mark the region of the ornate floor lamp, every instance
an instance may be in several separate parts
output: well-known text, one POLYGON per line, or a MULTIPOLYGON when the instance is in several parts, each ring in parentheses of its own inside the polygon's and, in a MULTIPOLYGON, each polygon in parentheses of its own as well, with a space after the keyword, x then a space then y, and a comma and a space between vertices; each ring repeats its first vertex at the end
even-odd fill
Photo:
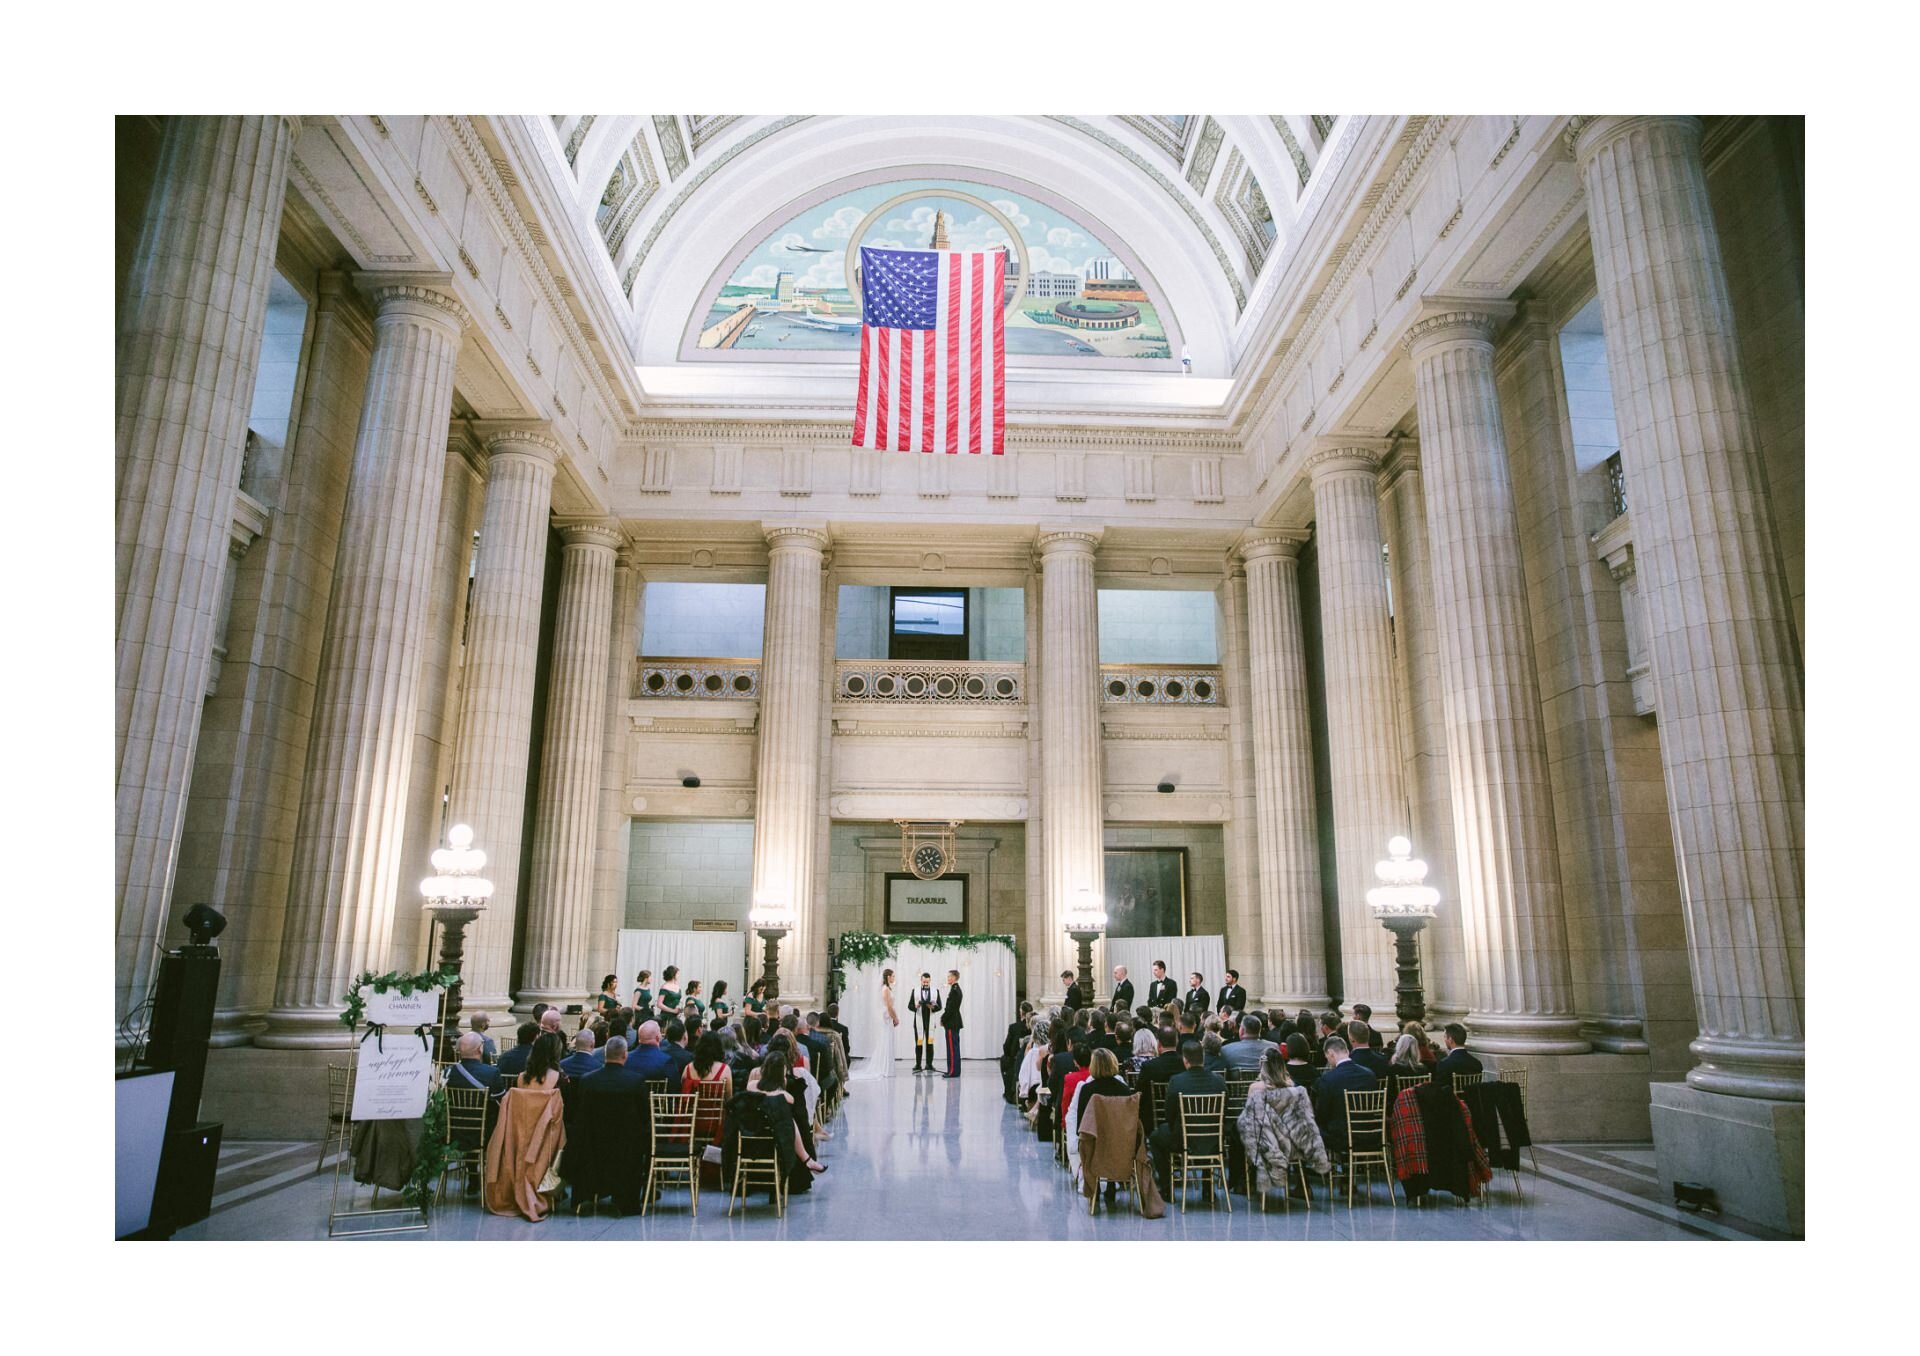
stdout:
POLYGON ((1424 1021, 1425 1013, 1419 954, 1415 937, 1435 915, 1440 893, 1424 883, 1428 868, 1425 862, 1411 857, 1411 842, 1398 835, 1389 841, 1387 859, 1376 862, 1375 873, 1381 884, 1367 891, 1367 903, 1374 916, 1394 935, 1398 978, 1395 1014, 1399 1022, 1424 1021))
MULTIPOLYGON (((448 846, 434 851, 430 859, 436 874, 421 881, 422 907, 434 915, 440 926, 440 950, 438 969, 459 974, 463 958, 465 930, 485 909, 493 891, 493 882, 478 874, 486 862, 486 853, 472 846, 473 832, 466 824, 455 824, 448 832, 448 846)), ((440 1060, 452 1061, 461 1007, 461 982, 457 979, 449 987, 444 1000, 440 1060)))

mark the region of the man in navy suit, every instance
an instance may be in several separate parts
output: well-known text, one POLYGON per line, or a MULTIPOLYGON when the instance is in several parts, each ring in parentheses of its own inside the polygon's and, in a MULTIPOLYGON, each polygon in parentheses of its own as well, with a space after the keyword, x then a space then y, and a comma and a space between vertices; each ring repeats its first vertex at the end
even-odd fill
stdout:
POLYGON ((1454 1074, 1475 1074, 1483 1072, 1483 1064, 1464 1047, 1468 1035, 1464 1026, 1457 1022, 1448 1024, 1443 1028, 1447 1052, 1437 1063, 1434 1072, 1434 1081, 1443 1086, 1451 1087, 1454 1074))
POLYGON ((1344 1034, 1351 1052, 1350 1059, 1373 1074, 1377 1080, 1384 1080, 1389 1074, 1389 1061, 1373 1044, 1373 1034, 1369 1025, 1363 1020, 1354 1020, 1347 1024, 1344 1034))
POLYGON ((1380 1085, 1373 1072, 1351 1059, 1348 1041, 1340 1036, 1332 1036, 1324 1043, 1327 1067, 1316 1079, 1311 1089, 1317 1121, 1329 1152, 1344 1153, 1349 1146, 1345 1092, 1350 1091, 1372 1091, 1380 1085))
POLYGON ((510 1083, 516 1080, 519 1074, 524 1071, 533 1045, 539 1034, 538 1024, 526 1021, 518 1027, 516 1035, 517 1043, 515 1047, 502 1053, 496 1065, 503 1081, 510 1083))
POLYGON ((581 1079, 576 1094, 575 1130, 563 1160, 572 1189, 575 1208, 604 1196, 612 1196, 616 1210, 624 1214, 637 1212, 646 1163, 648 1114, 645 1102, 645 1078, 626 1062, 626 1040, 611 1036, 605 1049, 603 1066, 581 1079))
POLYGON ((627 1061, 627 1068, 643 1080, 661 1079, 670 1081, 669 1091, 678 1091, 678 1071, 675 1062, 661 1045, 662 1032, 658 1022, 650 1021, 642 1024, 637 1034, 638 1042, 627 1061))
MULTIPOLYGON (((1224 1094, 1227 1088, 1222 1075, 1204 1070, 1204 1052, 1201 1043, 1189 1040, 1180 1047, 1182 1071, 1172 1076, 1166 1086, 1169 1108, 1168 1120, 1148 1133, 1148 1142, 1152 1171, 1163 1195, 1170 1191, 1170 1161, 1175 1148, 1184 1143, 1180 1111, 1180 1097, 1185 1094, 1203 1095, 1224 1094)), ((1196 1146, 1194 1152, 1212 1152, 1214 1145, 1196 1146)), ((1211 1196, 1211 1185, 1203 1193, 1203 1199, 1211 1196)))
POLYGON ((498 1069, 484 1062, 484 1040, 481 1033, 470 1031, 460 1036, 456 1045, 457 1062, 446 1068, 447 1086, 483 1089, 491 1093, 499 1090, 501 1079, 498 1069))
POLYGON ((584 1028, 574 1034, 571 1053, 560 1061, 560 1069, 568 1078, 581 1079, 600 1070, 604 1063, 603 1057, 595 1051, 595 1038, 591 1028, 584 1028))

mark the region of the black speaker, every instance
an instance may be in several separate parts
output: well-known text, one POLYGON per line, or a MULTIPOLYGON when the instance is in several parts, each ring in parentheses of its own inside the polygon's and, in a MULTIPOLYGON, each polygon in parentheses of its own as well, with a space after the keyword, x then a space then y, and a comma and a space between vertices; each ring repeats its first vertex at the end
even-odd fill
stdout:
MULTIPOLYGON (((223 1133, 222 1123, 195 1123, 167 1134, 154 1197, 150 1235, 164 1238, 180 1228, 208 1217, 223 1133)), ((177 1091, 173 1105, 180 1105, 177 1091)))
POLYGON ((175 1083, 167 1125, 169 1135, 190 1129, 198 1119, 220 967, 217 949, 210 945, 189 945, 167 953, 161 961, 146 1049, 140 1063, 145 1068, 174 1071, 175 1083))

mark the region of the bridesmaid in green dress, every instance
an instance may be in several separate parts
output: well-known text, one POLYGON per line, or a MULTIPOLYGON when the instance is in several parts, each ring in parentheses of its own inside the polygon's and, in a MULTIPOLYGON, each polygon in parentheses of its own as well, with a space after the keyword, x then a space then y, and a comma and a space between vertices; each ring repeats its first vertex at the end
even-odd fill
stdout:
POLYGON ((732 1010, 732 1004, 726 997, 728 985, 727 980, 716 981, 709 1003, 709 1007, 716 1027, 725 1025, 730 1017, 732 1010))
POLYGON ((690 1023, 700 1019, 705 1011, 705 1004, 698 995, 702 987, 702 980, 692 980, 687 982, 685 995, 682 1006, 682 1019, 690 1023))
POLYGON ((661 986, 655 1018, 664 1026, 666 1021, 680 1016, 682 1009, 682 995, 678 985, 679 968, 675 965, 669 965, 663 970, 661 986))
POLYGON ((766 1009, 766 981, 758 980, 752 984, 743 1005, 746 1012, 764 1017, 766 1009))
POLYGON ((653 1008, 654 996, 651 987, 652 971, 644 968, 639 973, 633 994, 632 1005, 635 1011, 636 1025, 656 1019, 653 1008))
POLYGON ((600 991, 595 997, 598 1015, 610 1018, 618 1009, 620 1005, 617 995, 617 975, 610 974, 604 977, 600 991))

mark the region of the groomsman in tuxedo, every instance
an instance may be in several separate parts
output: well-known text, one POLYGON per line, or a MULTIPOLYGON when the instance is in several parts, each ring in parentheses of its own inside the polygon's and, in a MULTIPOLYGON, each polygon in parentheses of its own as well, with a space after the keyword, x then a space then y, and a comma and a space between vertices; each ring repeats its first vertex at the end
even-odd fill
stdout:
POLYGON ((1183 1004, 1184 1010, 1198 1019, 1209 1010, 1209 995, 1203 984, 1203 977, 1198 971, 1190 974, 1190 986, 1183 1004))
POLYGON ((1113 971, 1114 987, 1113 994, 1109 1006, 1112 1011, 1124 1014, 1132 1013, 1134 990, 1128 975, 1127 966, 1115 966, 1113 971))
POLYGON ((1167 1004, 1174 1001, 1176 992, 1175 983, 1167 976, 1166 963, 1156 959, 1152 967, 1154 977, 1149 986, 1148 995, 1148 1006, 1154 1010, 1157 1021, 1160 1010, 1167 1004))
POLYGON ((908 1005, 914 1024, 916 1062, 914 1072, 918 1073, 924 1071, 930 1073, 934 1071, 934 1044, 931 1032, 935 1014, 940 1005, 928 972, 921 972, 918 986, 909 993, 908 1005))
POLYGON ((1063 970, 1060 977, 1066 986, 1063 1006, 1070 1013, 1088 1005, 1089 996, 1082 991, 1075 978, 1074 972, 1070 970, 1063 970))
POLYGON ((1245 1011, 1246 997, 1244 988, 1240 985, 1238 971, 1230 969, 1226 971, 1227 982, 1219 993, 1217 1001, 1217 1011, 1223 1014, 1231 1012, 1236 1018, 1245 1011))
POLYGON ((961 1014, 963 994, 959 984, 959 971, 950 969, 947 973, 947 986, 944 997, 941 1024, 944 1031, 948 1066, 945 1078, 951 1079, 960 1077, 959 1035, 964 1025, 961 1014))

